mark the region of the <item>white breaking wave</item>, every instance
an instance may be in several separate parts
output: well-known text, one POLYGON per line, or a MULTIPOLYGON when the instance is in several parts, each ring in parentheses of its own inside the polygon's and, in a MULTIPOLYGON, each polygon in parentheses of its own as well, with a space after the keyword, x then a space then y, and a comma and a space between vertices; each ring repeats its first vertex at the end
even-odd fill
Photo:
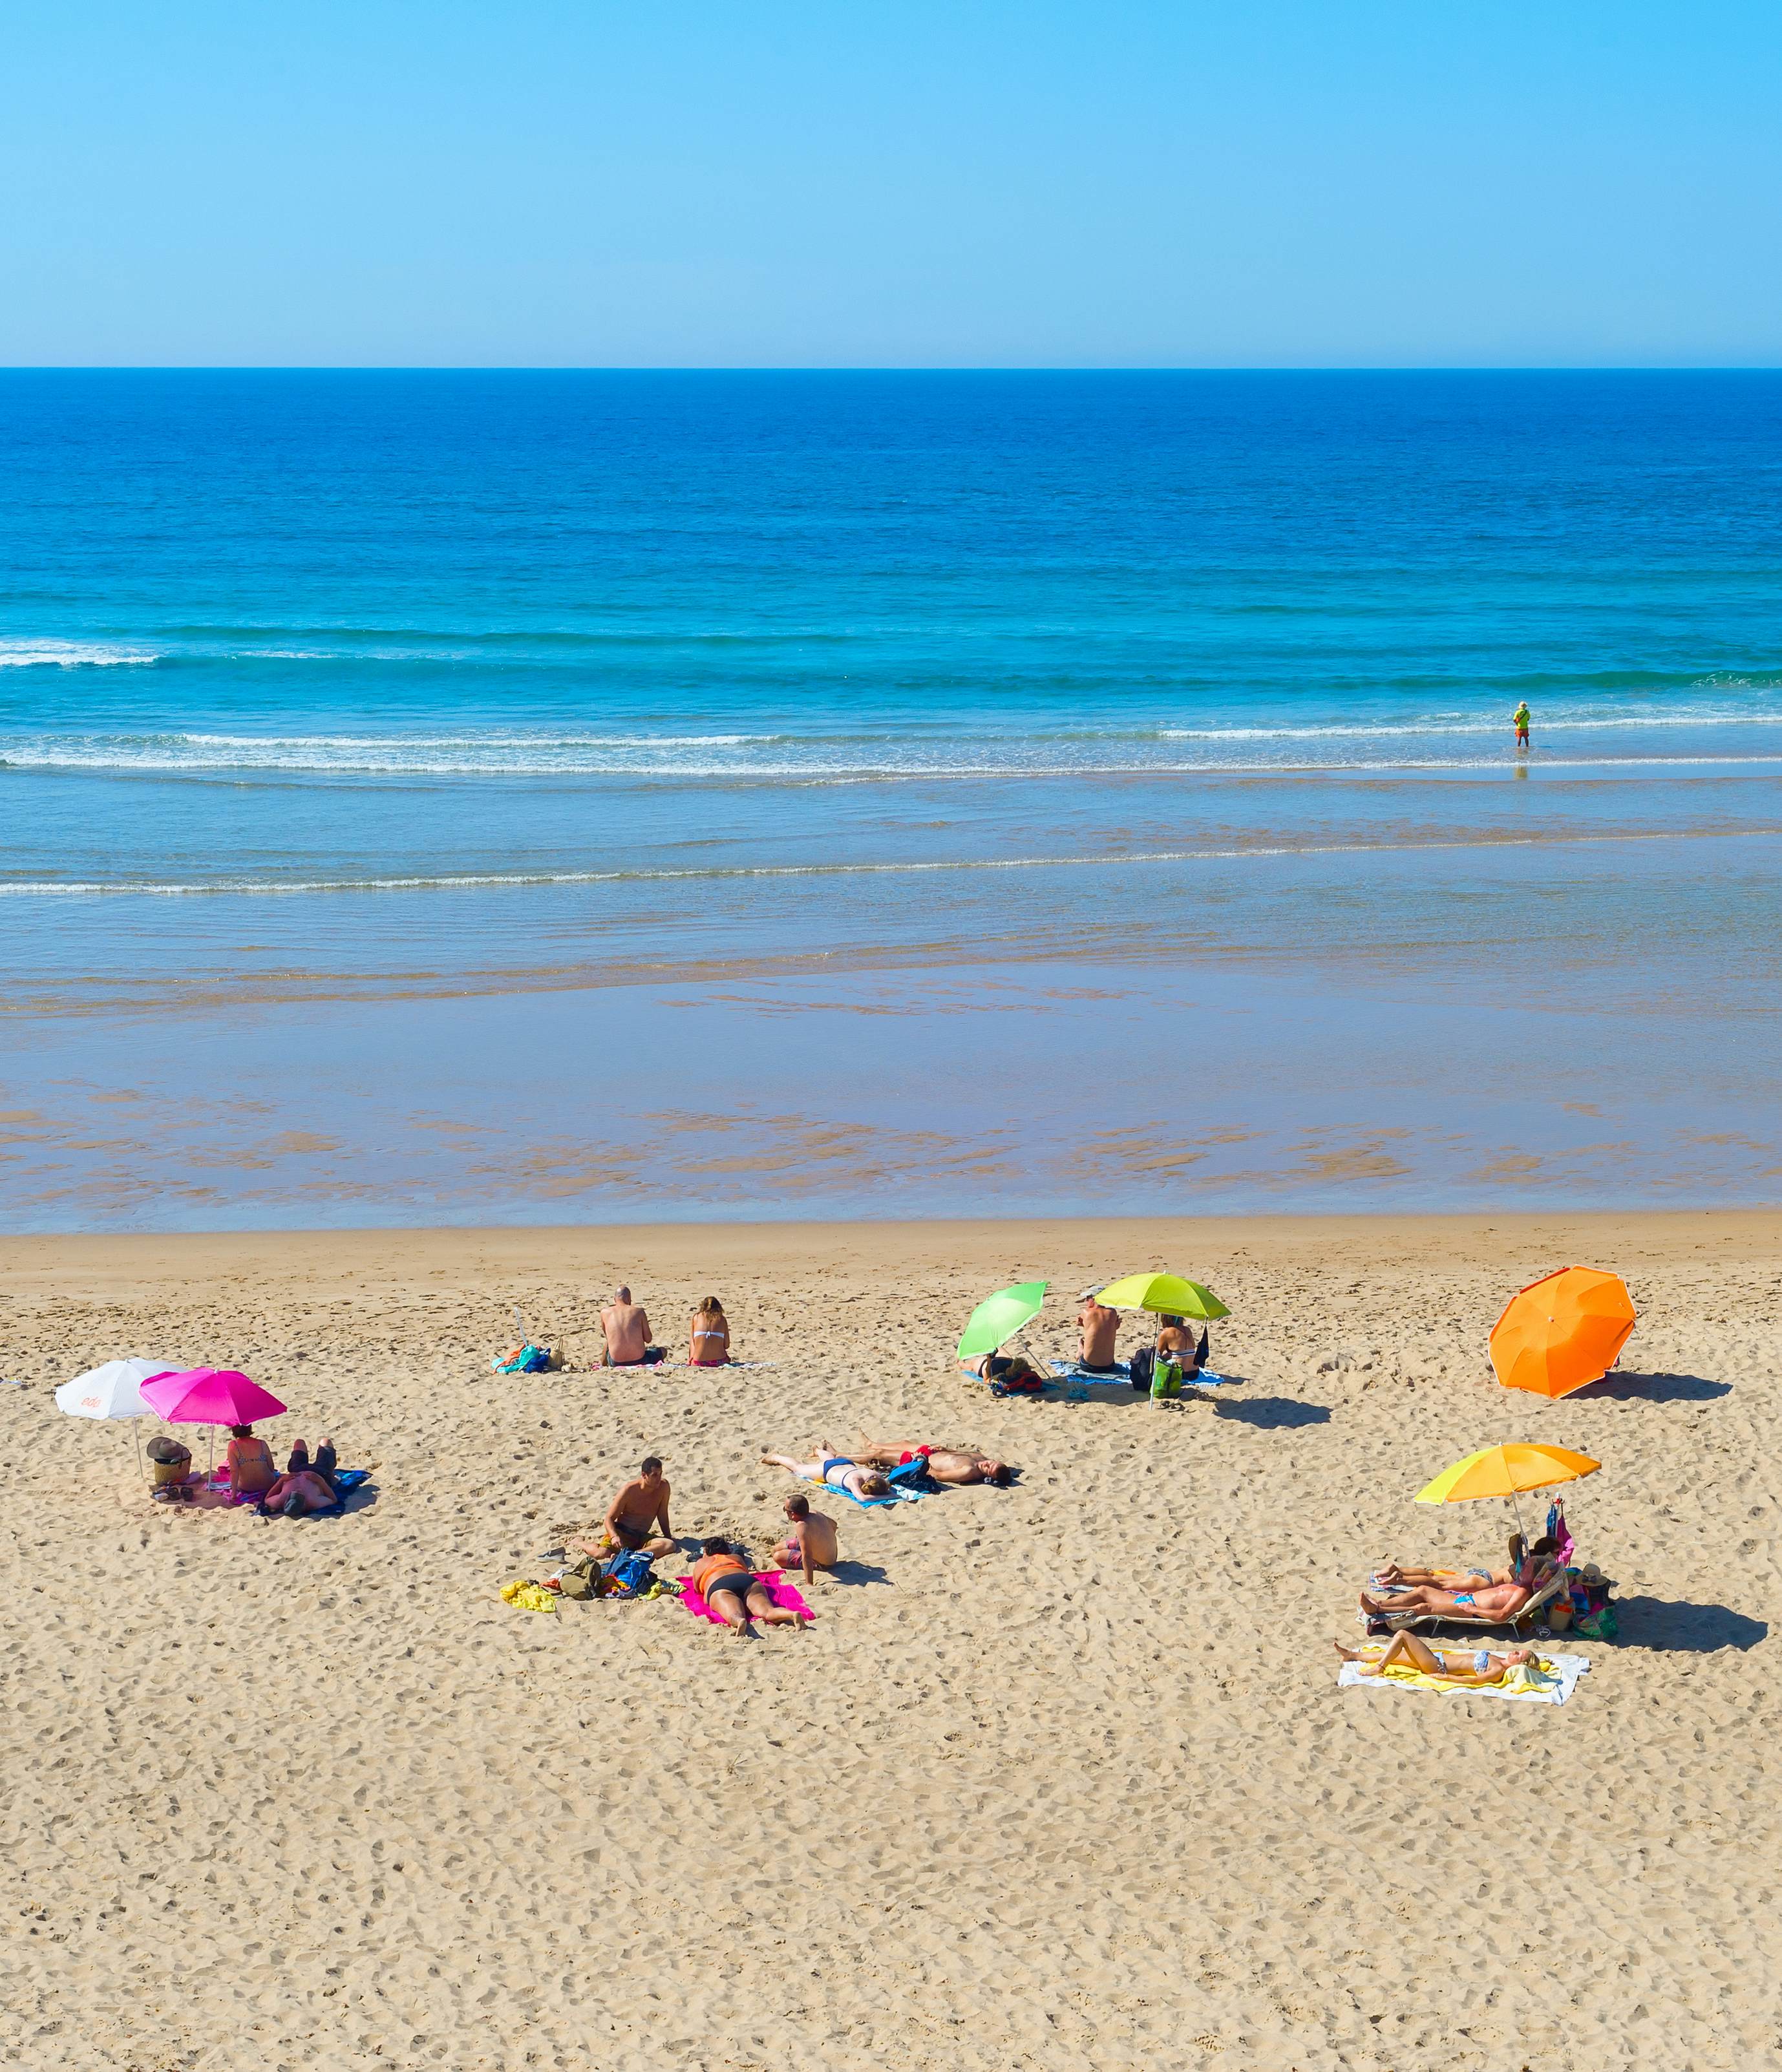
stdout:
POLYGON ((58 667, 66 668, 153 664, 162 658, 157 651, 125 644, 54 639, 27 639, 0 637, 0 668, 58 667))
POLYGON ((552 887, 605 884, 875 876, 1127 866, 1172 863, 1388 853, 1607 846, 1626 844, 1740 838, 1782 831, 1768 826, 1509 837, 1483 834, 1474 839, 1313 844, 1272 844, 1214 849, 1181 849, 1090 855, 939 859, 647 870, 423 874, 355 879, 252 879, 204 882, 104 881, 22 881, 0 883, 0 897, 227 897, 552 887))

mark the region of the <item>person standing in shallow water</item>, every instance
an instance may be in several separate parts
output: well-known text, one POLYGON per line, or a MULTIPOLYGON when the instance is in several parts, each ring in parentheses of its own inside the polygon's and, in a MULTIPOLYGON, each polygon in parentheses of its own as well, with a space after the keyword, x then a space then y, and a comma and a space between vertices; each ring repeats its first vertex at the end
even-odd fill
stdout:
POLYGON ((1525 700, 1520 701, 1512 717, 1516 729, 1516 742, 1518 749, 1526 749, 1529 744, 1529 730, 1530 712, 1525 700))

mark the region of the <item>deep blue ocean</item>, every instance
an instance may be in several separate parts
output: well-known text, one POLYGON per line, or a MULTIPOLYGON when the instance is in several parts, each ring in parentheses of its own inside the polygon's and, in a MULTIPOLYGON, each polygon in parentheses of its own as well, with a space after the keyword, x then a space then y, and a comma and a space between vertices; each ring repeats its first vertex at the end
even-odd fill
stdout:
POLYGON ((0 864, 10 1223, 289 1222, 1464 1202, 1518 1199, 1770 1198, 1782 758, 1782 376, 1767 374, 190 373, 0 372, 0 864), (1525 699, 1533 742, 1518 755, 1509 716, 1525 699))

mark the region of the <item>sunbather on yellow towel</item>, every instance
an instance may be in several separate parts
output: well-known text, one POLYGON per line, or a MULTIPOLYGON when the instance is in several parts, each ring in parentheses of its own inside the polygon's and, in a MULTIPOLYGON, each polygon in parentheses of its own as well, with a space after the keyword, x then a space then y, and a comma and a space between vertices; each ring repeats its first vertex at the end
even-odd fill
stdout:
POLYGON ((1539 1659, 1531 1648, 1518 1648, 1497 1651, 1484 1650, 1449 1652, 1432 1649, 1415 1633, 1405 1630, 1394 1635, 1382 1650, 1360 1650, 1334 1643, 1341 1660, 1355 1663, 1362 1674, 1424 1686, 1476 1688, 1501 1686, 1512 1682, 1519 1671, 1539 1659))

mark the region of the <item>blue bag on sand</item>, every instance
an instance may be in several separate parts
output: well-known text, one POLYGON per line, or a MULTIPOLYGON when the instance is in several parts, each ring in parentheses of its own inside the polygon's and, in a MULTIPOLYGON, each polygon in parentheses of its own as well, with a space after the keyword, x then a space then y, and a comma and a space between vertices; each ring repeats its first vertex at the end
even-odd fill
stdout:
POLYGON ((648 1585, 652 1577, 653 1556, 641 1552, 621 1552, 610 1557, 604 1572, 606 1578, 614 1587, 608 1594, 618 1596, 634 1596, 648 1585))

